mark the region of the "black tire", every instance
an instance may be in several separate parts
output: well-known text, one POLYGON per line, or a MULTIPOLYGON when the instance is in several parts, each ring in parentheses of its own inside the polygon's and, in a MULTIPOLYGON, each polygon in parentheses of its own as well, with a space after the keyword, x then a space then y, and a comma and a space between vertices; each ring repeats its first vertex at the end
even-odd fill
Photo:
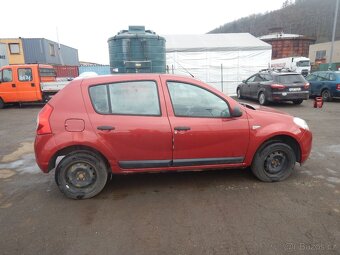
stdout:
POLYGON ((241 89, 239 88, 237 88, 237 98, 239 99, 243 99, 243 96, 241 94, 241 89))
POLYGON ((294 169, 296 161, 296 156, 292 148, 288 145, 284 143, 279 142, 275 142, 264 147, 259 150, 254 157, 253 162, 251 168, 254 175, 260 180, 266 182, 273 182, 280 181, 284 180, 290 176, 294 169))
POLYGON ((259 104, 262 105, 267 105, 268 103, 268 101, 264 93, 265 92, 260 92, 258 98, 259 104))
POLYGON ((108 171, 105 163, 103 159, 99 156, 91 152, 87 151, 77 151, 69 154, 64 157, 58 165, 55 172, 55 179, 60 191, 70 198, 75 199, 85 199, 93 197, 100 193, 105 186, 108 178, 108 171))
POLYGON ((321 94, 321 96, 323 100, 323 101, 328 102, 332 101, 332 97, 330 91, 328 89, 324 89, 321 94))
POLYGON ((297 100, 293 100, 293 104, 298 105, 299 105, 304 101, 301 99, 297 100))
POLYGON ((0 109, 3 109, 5 104, 4 105, 4 101, 0 98, 0 109))

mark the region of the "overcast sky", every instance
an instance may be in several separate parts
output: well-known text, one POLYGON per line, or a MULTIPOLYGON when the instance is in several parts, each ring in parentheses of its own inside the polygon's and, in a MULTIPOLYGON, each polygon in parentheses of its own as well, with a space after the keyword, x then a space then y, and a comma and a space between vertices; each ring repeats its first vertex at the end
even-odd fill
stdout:
POLYGON ((109 1, 103 0, 92 1, 60 0, 51 1, 45 0, 17 0, 15 1, 1 1, 1 16, 0 38, 15 38, 19 37, 30 38, 44 38, 57 41, 57 28, 60 43, 78 49, 80 61, 96 62, 102 64, 109 64, 108 48, 107 39, 117 34, 120 30, 127 29, 129 25, 142 25, 160 35, 181 34, 204 34, 226 23, 252 14, 275 10, 280 8, 284 0, 213 0, 197 1, 174 0, 170 1, 152 0, 113 0, 109 1))

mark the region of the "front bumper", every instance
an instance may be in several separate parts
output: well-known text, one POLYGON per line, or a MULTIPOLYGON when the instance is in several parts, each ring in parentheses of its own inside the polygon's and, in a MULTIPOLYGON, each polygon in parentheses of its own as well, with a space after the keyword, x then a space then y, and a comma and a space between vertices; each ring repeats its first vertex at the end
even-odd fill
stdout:
POLYGON ((312 135, 311 131, 307 130, 306 130, 301 138, 299 142, 300 143, 301 155, 300 162, 298 163, 302 164, 307 160, 310 154, 312 147, 312 135))

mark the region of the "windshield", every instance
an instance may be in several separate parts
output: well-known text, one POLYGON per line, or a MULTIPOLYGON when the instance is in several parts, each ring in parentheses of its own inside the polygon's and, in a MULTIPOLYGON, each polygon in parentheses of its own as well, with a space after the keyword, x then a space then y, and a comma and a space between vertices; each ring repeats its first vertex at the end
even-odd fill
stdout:
POLYGON ((306 82, 302 75, 298 74, 289 74, 287 75, 281 75, 276 77, 277 82, 282 84, 286 84, 301 83, 306 83, 306 82))
POLYGON ((310 65, 310 61, 306 60, 302 61, 298 61, 297 64, 298 67, 309 67, 310 65))

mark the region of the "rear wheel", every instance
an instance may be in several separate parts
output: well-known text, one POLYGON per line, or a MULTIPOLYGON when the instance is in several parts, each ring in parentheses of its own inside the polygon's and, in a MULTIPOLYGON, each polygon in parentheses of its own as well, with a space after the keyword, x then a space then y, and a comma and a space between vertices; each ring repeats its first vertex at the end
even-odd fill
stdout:
POLYGON ((304 101, 301 99, 297 100, 293 100, 293 104, 298 105, 299 105, 304 101))
POLYGON ((4 102, 0 97, 0 109, 4 108, 4 102))
POLYGON ((332 101, 332 97, 330 91, 328 89, 324 89, 326 90, 323 90, 321 94, 323 101, 332 101))
POLYGON ((294 152, 292 148, 288 145, 284 143, 277 142, 268 145, 258 151, 255 156, 251 167, 252 171, 256 177, 262 181, 266 182, 270 182, 281 181, 289 177, 293 171, 296 161, 296 157, 294 152))
POLYGON ((241 90, 239 87, 237 90, 237 97, 238 99, 242 99, 243 97, 241 94, 241 90))
POLYGON ((101 157, 91 152, 83 151, 76 151, 65 156, 62 160, 58 165, 56 169, 55 176, 56 182, 61 192, 63 193, 68 197, 74 199, 84 199, 93 197, 102 191, 107 181, 108 175, 107 167, 105 163, 101 157))
POLYGON ((260 105, 264 105, 268 104, 268 100, 266 98, 265 94, 262 92, 261 91, 258 97, 258 100, 260 105))

